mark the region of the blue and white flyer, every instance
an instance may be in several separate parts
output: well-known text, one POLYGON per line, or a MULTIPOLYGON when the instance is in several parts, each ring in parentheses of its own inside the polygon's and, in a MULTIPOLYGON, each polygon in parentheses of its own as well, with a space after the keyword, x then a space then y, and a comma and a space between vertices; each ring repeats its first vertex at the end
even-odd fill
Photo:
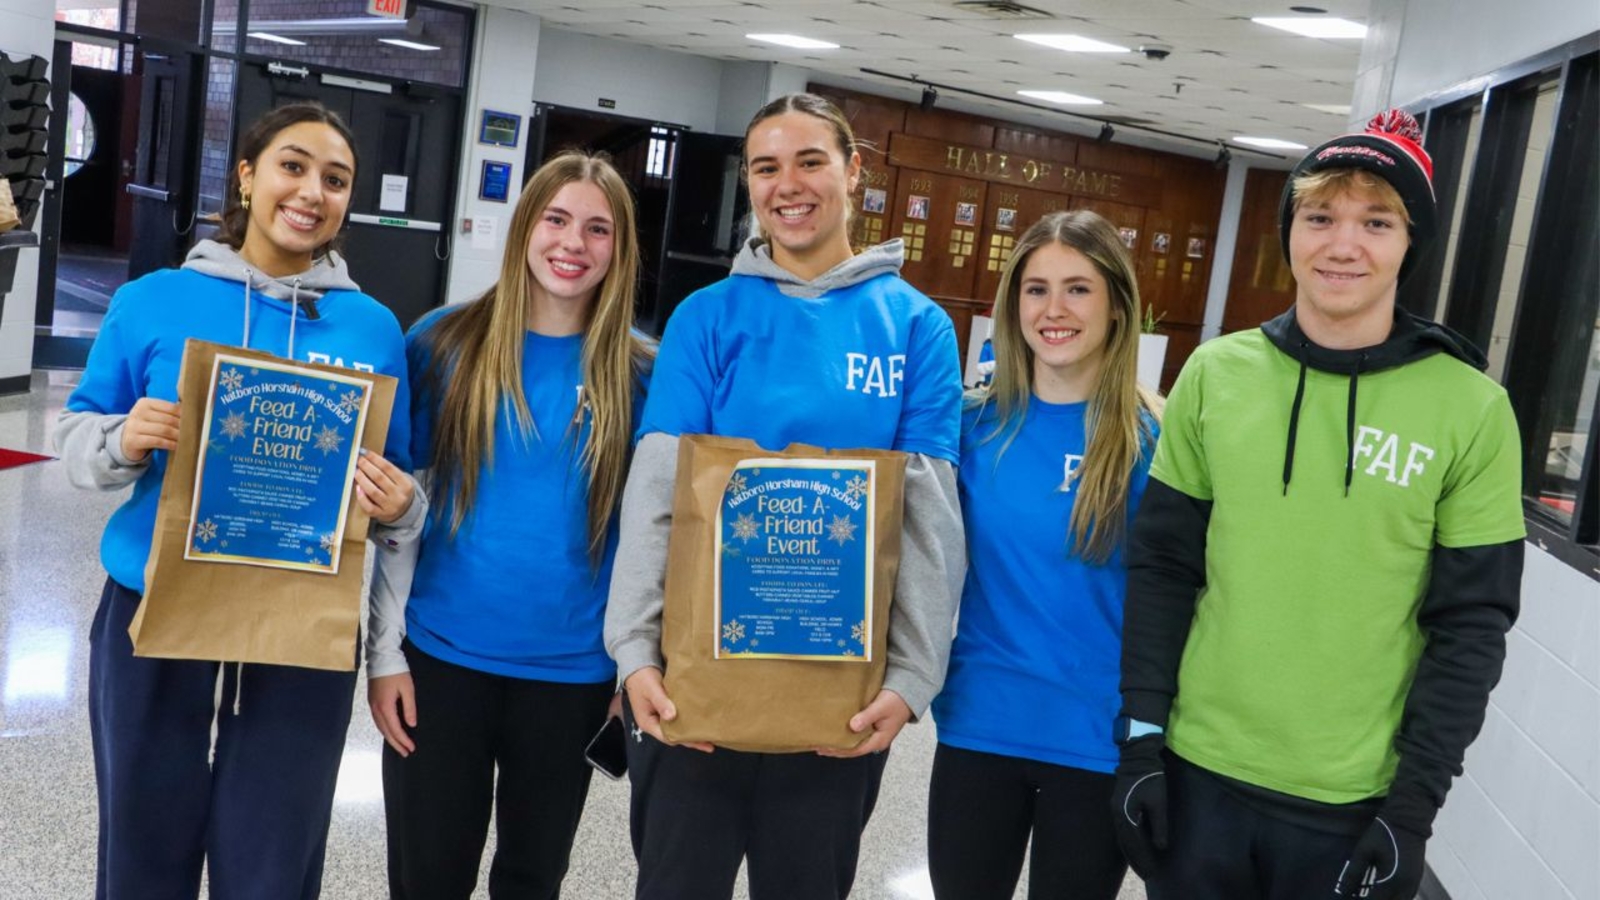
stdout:
POLYGON ((872 626, 875 462, 871 459, 745 459, 731 474, 717 518, 718 549, 715 588, 715 658, 766 658, 844 662, 870 662, 872 626))
POLYGON ((356 463, 373 386, 362 377, 217 353, 211 375, 185 553, 187 559, 337 574, 356 463))

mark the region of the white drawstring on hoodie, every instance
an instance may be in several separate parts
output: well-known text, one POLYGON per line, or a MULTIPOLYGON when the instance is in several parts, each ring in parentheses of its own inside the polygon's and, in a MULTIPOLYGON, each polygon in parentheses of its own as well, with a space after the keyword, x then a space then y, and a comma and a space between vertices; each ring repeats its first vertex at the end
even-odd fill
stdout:
MULTIPOLYGON (((214 765, 220 725, 220 717, 224 699, 226 665, 219 664, 214 693, 214 704, 208 752, 208 765, 214 765)), ((249 349, 253 272, 247 266, 243 271, 245 288, 242 347, 249 349)), ((299 305, 297 296, 302 280, 297 276, 291 283, 291 317, 288 336, 287 358, 293 361, 295 332, 299 305)), ((244 662, 240 661, 236 664, 235 692, 232 712, 236 717, 242 713, 242 678, 244 662)))

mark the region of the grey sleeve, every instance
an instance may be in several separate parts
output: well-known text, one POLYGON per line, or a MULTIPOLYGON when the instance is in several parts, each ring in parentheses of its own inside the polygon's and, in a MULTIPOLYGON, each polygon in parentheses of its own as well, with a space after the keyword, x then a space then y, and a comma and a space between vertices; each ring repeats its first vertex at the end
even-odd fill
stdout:
POLYGON ((408 672, 409 668, 401 647, 405 634, 405 609, 420 548, 422 530, 428 514, 429 500, 421 482, 416 485, 412 506, 400 519, 389 525, 374 522, 371 537, 376 550, 368 608, 368 619, 365 640, 367 674, 369 679, 408 672))
POLYGON ((909 705, 915 719, 920 719, 943 685, 953 638, 954 620, 967 565, 965 542, 954 468, 949 462, 913 453, 907 465, 901 556, 888 633, 888 657, 884 688, 895 692, 909 705))
POLYGON ((62 410, 53 431, 53 442, 64 463, 70 483, 77 487, 102 490, 116 490, 137 481, 149 468, 149 457, 138 463, 131 462, 123 454, 120 447, 121 433, 127 418, 126 414, 107 414, 62 410))
POLYGON ((621 505, 619 545, 615 557, 605 618, 604 639, 607 652, 617 663, 619 680, 624 680, 635 671, 648 666, 662 667, 661 641, 665 578, 679 446, 679 438, 657 432, 645 436, 635 449, 621 505))

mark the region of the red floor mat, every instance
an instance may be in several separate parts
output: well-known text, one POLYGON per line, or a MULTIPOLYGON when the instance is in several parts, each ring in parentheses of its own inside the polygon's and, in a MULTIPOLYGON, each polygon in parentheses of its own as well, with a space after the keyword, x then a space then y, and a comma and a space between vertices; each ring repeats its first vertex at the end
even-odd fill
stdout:
POLYGON ((54 459, 54 457, 0 448, 0 470, 29 464, 42 461, 54 459))

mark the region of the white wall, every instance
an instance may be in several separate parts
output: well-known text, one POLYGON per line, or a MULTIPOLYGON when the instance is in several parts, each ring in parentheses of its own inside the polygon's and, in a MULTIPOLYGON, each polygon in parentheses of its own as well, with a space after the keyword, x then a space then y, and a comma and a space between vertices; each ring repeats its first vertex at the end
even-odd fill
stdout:
MULTIPOLYGON (((1576 570, 1530 543, 1522 588, 1522 617, 1509 637, 1505 676, 1492 696, 1484 730, 1467 754, 1465 774, 1454 785, 1428 848, 1428 861, 1453 900, 1592 900, 1600 896, 1600 588, 1588 573, 1576 570)), ((1516 3, 1446 0, 1374 0, 1368 21, 1375 26, 1364 45, 1352 116, 1358 120, 1385 106, 1410 104, 1491 75, 1494 71, 1600 29, 1600 5, 1590 0, 1520 0, 1516 3)))
POLYGON ((640 45, 546 28, 540 36, 536 71, 532 86, 532 98, 540 102, 597 111, 600 97, 615 101, 616 106, 603 112, 687 126, 697 131, 717 131, 719 98, 721 94, 723 63, 714 59, 667 51, 640 45))
MULTIPOLYGON (((35 305, 37 289, 38 250, 23 250, 18 252, 15 282, 4 300, 4 312, 0 322, 0 380, 29 375, 31 371, 35 305)), ((13 57, 41 56, 49 61, 53 50, 55 4, 50 0, 0 0, 0 50, 13 57)), ((37 216, 33 226, 38 226, 37 216)))
MULTIPOLYGON (((1511 2, 1444 0, 1404 0, 1404 17, 1390 96, 1394 104, 1408 104, 1600 29, 1600 4, 1590 0, 1518 0, 1511 2)), ((1378 0, 1374 8, 1395 0, 1378 0)))
POLYGON ((453 241, 446 296, 449 303, 462 303, 480 294, 497 281, 504 242, 519 189, 525 179, 524 162, 531 125, 531 89, 540 52, 541 21, 529 13, 497 7, 480 7, 477 46, 468 93, 457 197, 457 216, 444 224, 453 241), (485 108, 525 116, 516 148, 484 145, 477 142, 480 113, 485 108), (478 199, 478 182, 485 159, 512 164, 511 193, 506 203, 478 199), (481 247, 474 244, 473 235, 462 233, 462 219, 488 217, 495 220, 495 238, 481 247))

